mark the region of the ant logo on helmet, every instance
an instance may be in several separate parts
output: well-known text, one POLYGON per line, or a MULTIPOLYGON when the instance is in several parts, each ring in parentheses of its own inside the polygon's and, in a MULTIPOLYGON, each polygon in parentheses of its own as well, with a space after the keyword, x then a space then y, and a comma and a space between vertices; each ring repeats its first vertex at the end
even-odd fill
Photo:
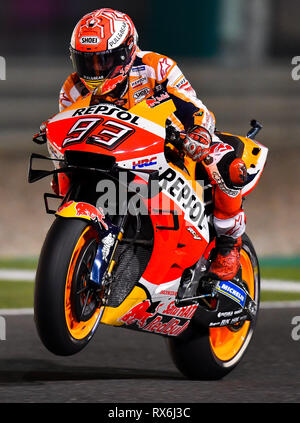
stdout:
POLYGON ((93 29, 97 27, 101 29, 102 32, 101 37, 102 38, 104 37, 103 30, 103 25, 100 24, 100 20, 99 19, 95 17, 91 17, 90 19, 87 19, 86 23, 84 25, 83 24, 81 28, 82 30, 85 26, 88 29, 94 28, 93 29))
POLYGON ((85 23, 80 26, 79 33, 79 42, 84 45, 90 44, 92 45, 99 44, 101 40, 105 37, 104 25, 100 23, 102 21, 95 16, 91 16, 91 17, 87 19, 85 23))

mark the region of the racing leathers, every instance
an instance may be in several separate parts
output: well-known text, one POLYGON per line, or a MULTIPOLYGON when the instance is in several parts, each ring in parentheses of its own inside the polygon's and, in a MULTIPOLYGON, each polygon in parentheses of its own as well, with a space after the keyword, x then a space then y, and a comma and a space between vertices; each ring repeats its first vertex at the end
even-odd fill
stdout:
MULTIPOLYGON (((168 57, 157 53, 138 50, 136 57, 127 79, 117 86, 115 90, 103 96, 99 100, 105 100, 128 109, 146 98, 156 96, 161 99, 168 95, 173 101, 177 110, 170 116, 171 125, 178 130, 187 133, 191 128, 200 127, 210 134, 211 142, 205 155, 200 158, 198 166, 202 165, 213 188, 213 222, 217 237, 215 256, 210 270, 216 277, 229 280, 233 278, 239 269, 239 252, 241 244, 241 236, 244 232, 246 219, 242 206, 241 189, 245 182, 247 174, 244 162, 236 156, 233 147, 221 141, 215 133, 215 117, 197 97, 196 93, 175 62, 168 57)), ((59 101, 60 112, 70 106, 79 99, 84 97, 90 92, 76 73, 72 73, 66 80, 61 89, 59 101)))

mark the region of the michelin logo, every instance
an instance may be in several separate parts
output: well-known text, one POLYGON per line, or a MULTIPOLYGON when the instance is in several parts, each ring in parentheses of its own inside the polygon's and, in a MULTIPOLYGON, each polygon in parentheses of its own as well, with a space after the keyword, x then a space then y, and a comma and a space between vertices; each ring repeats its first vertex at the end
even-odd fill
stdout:
POLYGON ((227 281, 220 281, 216 289, 223 294, 227 296, 238 303, 241 307, 244 307, 246 299, 246 293, 239 287, 231 282, 227 281))

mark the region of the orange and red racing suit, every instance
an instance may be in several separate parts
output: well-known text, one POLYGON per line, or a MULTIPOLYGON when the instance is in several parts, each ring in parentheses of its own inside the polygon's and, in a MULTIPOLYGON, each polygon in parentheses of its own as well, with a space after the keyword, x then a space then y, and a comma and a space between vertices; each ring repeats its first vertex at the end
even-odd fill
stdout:
MULTIPOLYGON (((180 131, 189 129, 195 125, 201 126, 208 130, 212 137, 212 141, 209 156, 201 162, 213 186, 214 204, 214 225, 217 235, 227 235, 236 238, 240 237, 245 230, 245 216, 242 206, 241 188, 244 182, 243 162, 239 159, 238 164, 234 150, 231 146, 222 142, 215 134, 215 117, 197 97, 196 93, 175 62, 169 57, 153 52, 138 50, 136 58, 129 74, 127 89, 117 97, 113 97, 109 93, 100 98, 128 109, 143 100, 156 94, 159 89, 161 94, 167 93, 175 103, 176 110, 170 117, 173 126, 180 131)), ((89 92, 87 88, 76 73, 72 73, 64 83, 60 91, 59 104, 60 112, 82 97, 86 96, 89 92)))

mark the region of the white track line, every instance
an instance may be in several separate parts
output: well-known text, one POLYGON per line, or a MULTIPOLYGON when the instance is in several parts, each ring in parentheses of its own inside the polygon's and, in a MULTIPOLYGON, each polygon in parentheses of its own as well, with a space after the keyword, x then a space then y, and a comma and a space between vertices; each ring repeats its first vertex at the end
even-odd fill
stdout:
POLYGON ((0 269, 0 280, 15 281, 27 281, 31 282, 34 281, 36 272, 33 270, 27 270, 7 269, 0 269))
POLYGON ((261 290, 268 291, 274 291, 295 292, 300 292, 300 282, 295 281, 279 280, 270 279, 266 280, 264 278, 261 282, 261 290))
POLYGON ((8 316, 25 315, 33 315, 33 308, 21 308, 17 309, 0 309, 0 315, 3 316, 8 316))
POLYGON ((300 313, 300 301, 273 301, 275 302, 269 301, 263 301, 265 302, 261 302, 259 308, 262 309, 274 309, 293 308, 298 308, 299 310, 299 315, 300 313))

